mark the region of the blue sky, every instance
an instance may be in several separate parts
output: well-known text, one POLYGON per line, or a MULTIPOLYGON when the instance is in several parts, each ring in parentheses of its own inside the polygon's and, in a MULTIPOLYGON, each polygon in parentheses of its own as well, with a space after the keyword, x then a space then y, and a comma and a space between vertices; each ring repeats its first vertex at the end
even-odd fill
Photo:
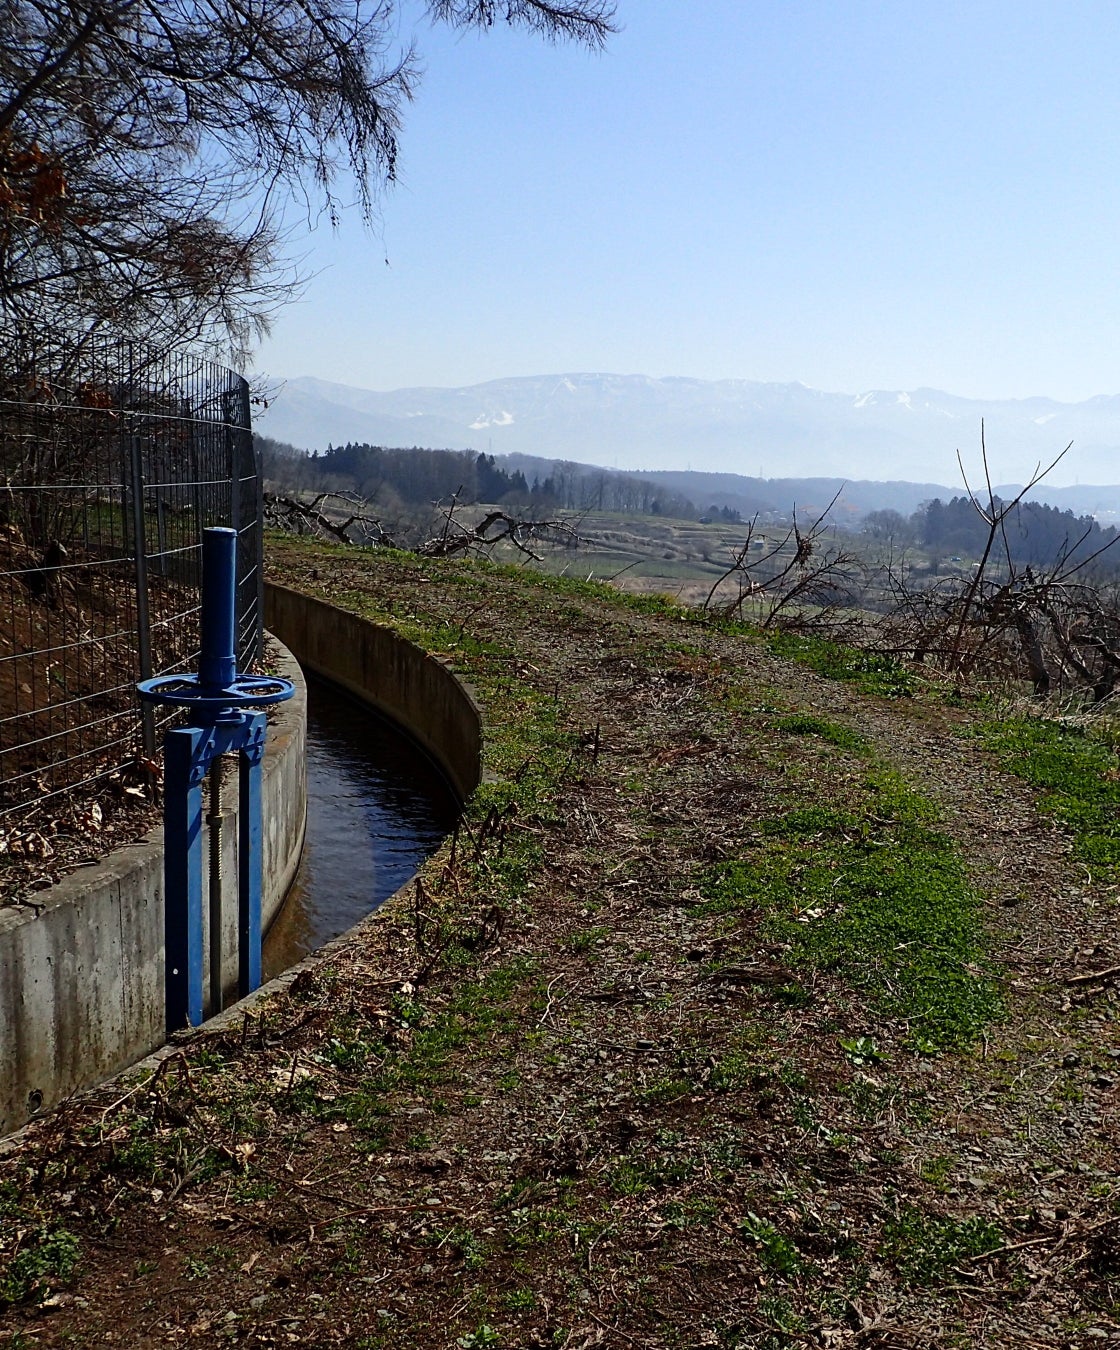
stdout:
POLYGON ((371 234, 351 211, 338 231, 293 227, 292 245, 315 275, 258 353, 257 369, 275 377, 309 375, 370 388, 465 384, 513 375, 595 371, 802 382, 826 390, 939 388, 980 399, 1044 395, 1071 401, 1120 390, 1120 10, 1115 3, 877 3, 872 0, 763 4, 734 0, 619 0, 620 31, 600 55, 507 32, 460 36, 416 22, 426 73, 403 132, 400 182, 383 197, 381 226, 371 234))

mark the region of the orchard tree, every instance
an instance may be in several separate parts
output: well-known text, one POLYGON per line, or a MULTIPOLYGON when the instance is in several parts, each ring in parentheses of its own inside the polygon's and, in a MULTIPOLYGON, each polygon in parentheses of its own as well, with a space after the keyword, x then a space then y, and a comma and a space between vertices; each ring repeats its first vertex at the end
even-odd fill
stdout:
POLYGON ((899 543, 906 543, 912 538, 913 532, 909 522, 899 511, 892 509, 881 509, 868 512, 863 521, 863 532, 875 540, 888 541, 899 543))
MULTIPOLYGON (((7 336, 48 327, 73 333, 106 327, 156 342, 201 338, 237 351, 246 349, 294 284, 282 219, 291 204, 335 218, 344 188, 370 217, 396 170, 402 111, 416 91, 418 68, 415 46, 398 47, 399 16, 393 0, 0 0, 0 321, 7 336)), ((598 48, 615 26, 611 0, 433 0, 426 8, 433 21, 463 29, 508 25, 598 48)))

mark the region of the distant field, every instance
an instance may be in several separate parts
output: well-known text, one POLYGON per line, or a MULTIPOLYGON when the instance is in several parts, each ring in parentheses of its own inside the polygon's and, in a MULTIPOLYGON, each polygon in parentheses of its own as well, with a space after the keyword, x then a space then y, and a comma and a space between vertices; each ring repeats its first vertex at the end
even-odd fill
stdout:
MULTIPOLYGON (((579 545, 544 549, 541 564, 548 572, 610 582, 631 592, 672 594, 688 604, 702 602, 747 538, 748 524, 717 521, 705 524, 696 521, 605 512, 588 512, 566 518, 579 537, 579 545)), ((787 527, 777 525, 756 531, 754 556, 763 556, 784 540, 787 527)), ((738 582, 732 577, 717 591, 717 598, 735 598, 739 593, 738 582)), ((771 565, 782 565, 789 555, 788 548, 774 561, 771 565)))
POLYGON ((546 570, 574 572, 602 580, 618 578, 619 584, 655 581, 671 583, 714 581, 729 564, 732 554, 743 542, 747 526, 715 522, 705 525, 692 521, 601 512, 593 512, 570 517, 569 522, 580 538, 579 546, 548 552, 545 561, 546 570))
MULTIPOLYGON (((565 517, 580 539, 578 545, 536 547, 542 556, 541 565, 547 572, 609 582, 632 593, 673 595, 688 604, 703 604, 747 539, 749 523, 709 522, 603 512, 589 512, 565 517)), ((882 571, 888 563, 897 570, 903 562, 902 553, 866 535, 831 528, 818 535, 816 554, 839 550, 858 556, 868 578, 862 604, 852 610, 853 617, 868 618, 885 598, 882 588, 882 571)), ((791 562, 793 543, 783 545, 789 524, 756 525, 748 558, 760 564, 753 577, 761 583, 791 562)), ((941 577, 966 575, 972 569, 971 559, 941 560, 935 572, 929 573, 930 555, 913 546, 905 551, 906 572, 918 589, 941 577)), ((736 601, 740 595, 740 576, 736 574, 723 581, 714 592, 714 601, 736 601)), ((499 555, 505 560, 515 560, 518 556, 512 548, 499 555)))
MULTIPOLYGON (((750 527, 747 522, 701 521, 604 511, 560 512, 556 518, 574 533, 562 542, 534 539, 532 547, 544 572, 606 582, 635 593, 665 593, 689 604, 703 604, 746 541, 750 527)), ((899 551, 866 535, 828 528, 817 538, 817 553, 839 550, 858 555, 870 578, 890 561, 896 569, 903 559, 899 551)), ((755 526, 749 558, 757 564, 753 579, 762 583, 789 564, 793 544, 784 544, 789 524, 769 523, 755 526)), ((939 577, 965 574, 971 570, 971 559, 941 560, 935 572, 929 572, 930 557, 919 548, 909 548, 904 555, 907 574, 919 588, 939 577)), ((441 508, 425 513, 418 508, 416 517, 388 523, 393 537, 421 539, 441 533, 447 524, 441 508)), ((456 508, 455 522, 470 531, 495 507, 480 503, 456 508)), ((740 573, 723 581, 715 591, 714 600, 735 601, 740 596, 740 573)), ((495 547, 492 556, 499 561, 526 562, 525 554, 509 543, 495 547)), ((326 503, 326 515, 341 523, 354 507, 346 501, 326 503)), ((881 581, 870 581, 862 600, 875 610, 881 597, 881 581)), ((309 501, 313 494, 301 492, 295 495, 309 501)))

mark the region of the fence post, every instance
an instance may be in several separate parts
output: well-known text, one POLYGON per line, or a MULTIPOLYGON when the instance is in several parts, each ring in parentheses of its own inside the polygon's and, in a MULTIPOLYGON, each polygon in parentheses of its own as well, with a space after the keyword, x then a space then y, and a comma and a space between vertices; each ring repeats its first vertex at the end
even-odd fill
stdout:
MULTIPOLYGON (((139 667, 141 680, 148 680, 153 676, 152 661, 146 541, 144 510, 144 487, 140 437, 133 434, 129 438, 135 568, 139 667)), ((154 706, 145 702, 142 706, 142 742, 145 759, 154 759, 156 748, 154 706)))
POLYGON ((264 629, 264 603, 263 534, 264 508, 263 495, 263 478, 260 455, 253 443, 256 489, 255 516, 253 531, 255 544, 256 590, 256 620, 254 636, 255 655, 258 660, 264 657, 263 633, 264 629))
MULTIPOLYGON (((231 480, 230 526, 240 534, 241 522, 241 448, 240 437, 227 421, 226 438, 229 449, 229 460, 231 480)), ((223 400, 225 413, 228 420, 230 414, 229 401, 223 400)))
POLYGON ((243 433, 252 463, 254 488, 252 532, 252 550, 256 581, 255 590, 255 619, 253 631, 253 657, 259 660, 264 654, 263 633, 264 597, 263 548, 263 525, 264 517, 262 459, 254 440, 252 429, 252 415, 248 382, 242 378, 241 384, 243 433))
POLYGON ((234 557, 236 606, 236 639, 239 662, 243 665, 249 665, 248 643, 243 641, 244 595, 245 568, 243 561, 242 528, 242 491, 241 487, 242 465, 242 446, 240 432, 237 425, 239 409, 235 386, 226 389, 220 401, 227 449, 230 479, 230 526, 236 531, 237 539, 234 557))
POLYGON ((160 483, 157 487, 156 496, 157 553, 153 561, 157 575, 167 576, 167 535, 165 514, 166 506, 160 483))

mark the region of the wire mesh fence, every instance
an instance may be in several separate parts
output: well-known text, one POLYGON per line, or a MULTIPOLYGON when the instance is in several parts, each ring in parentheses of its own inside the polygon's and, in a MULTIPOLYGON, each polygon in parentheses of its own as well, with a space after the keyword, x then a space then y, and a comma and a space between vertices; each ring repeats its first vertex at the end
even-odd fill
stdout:
POLYGON ((244 378, 188 353, 151 355, 132 342, 103 340, 72 346, 41 337, 0 344, 0 817, 153 758, 163 714, 141 706, 134 691, 137 679, 197 668, 202 530, 216 524, 238 529, 238 666, 248 670, 260 655, 262 630, 261 481, 251 433, 249 390, 244 378))

